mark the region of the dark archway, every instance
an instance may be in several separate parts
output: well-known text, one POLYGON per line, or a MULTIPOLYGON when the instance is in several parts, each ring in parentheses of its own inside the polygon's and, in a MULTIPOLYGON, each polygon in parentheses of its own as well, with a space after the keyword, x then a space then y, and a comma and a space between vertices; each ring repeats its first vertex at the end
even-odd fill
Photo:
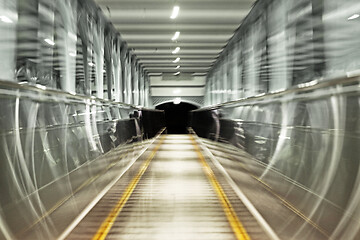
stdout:
POLYGON ((167 102, 169 103, 164 103, 160 105, 156 106, 156 109, 163 110, 165 111, 165 116, 167 131, 168 134, 183 134, 187 133, 187 129, 189 122, 190 118, 189 113, 192 110, 198 109, 198 107, 194 105, 188 103, 182 102, 178 104, 174 104, 173 102, 167 102))

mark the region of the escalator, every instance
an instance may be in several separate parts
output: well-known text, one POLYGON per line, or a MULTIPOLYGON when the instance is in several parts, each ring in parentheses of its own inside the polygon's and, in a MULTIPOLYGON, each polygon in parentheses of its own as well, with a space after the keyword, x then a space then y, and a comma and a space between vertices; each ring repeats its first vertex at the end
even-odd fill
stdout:
POLYGON ((162 135, 135 163, 69 234, 65 239, 216 239, 272 239, 276 238, 264 228, 243 203, 217 167, 202 152, 201 148, 192 135, 162 135))

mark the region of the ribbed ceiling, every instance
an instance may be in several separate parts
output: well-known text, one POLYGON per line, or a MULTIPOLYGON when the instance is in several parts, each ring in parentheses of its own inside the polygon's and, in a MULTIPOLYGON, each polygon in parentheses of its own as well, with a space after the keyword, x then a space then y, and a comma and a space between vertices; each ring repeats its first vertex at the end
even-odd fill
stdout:
POLYGON ((165 0, 96 0, 102 9, 104 13, 119 31, 127 42, 129 48, 132 48, 137 57, 149 74, 170 73, 175 73, 180 70, 183 73, 189 73, 206 74, 211 67, 227 42, 252 7, 254 0, 181 0, 177 1, 165 0), (180 7, 178 17, 174 19, 170 19, 173 9, 176 5, 180 7), (170 40, 176 31, 180 31, 180 37, 175 41, 170 40), (182 48, 176 55, 171 53, 176 47, 182 48), (180 63, 172 63, 177 57, 181 57, 180 63), (179 70, 175 69, 177 65, 181 66, 179 70))

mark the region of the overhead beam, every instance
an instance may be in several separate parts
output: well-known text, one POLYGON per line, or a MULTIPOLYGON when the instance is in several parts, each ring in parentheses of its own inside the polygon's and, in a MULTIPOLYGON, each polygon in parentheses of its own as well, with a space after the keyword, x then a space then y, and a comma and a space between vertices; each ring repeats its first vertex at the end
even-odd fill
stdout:
MULTIPOLYGON (((196 49, 190 48, 192 49, 185 48, 181 48, 181 49, 177 55, 190 55, 188 56, 195 55, 203 55, 208 57, 211 56, 217 55, 223 50, 219 49, 196 49)), ((172 52, 177 45, 172 46, 174 47, 168 47, 164 49, 157 49, 159 48, 151 49, 135 49, 134 52, 137 55, 172 55, 172 52)))
MULTIPOLYGON (((190 0, 181 0, 178 4, 183 12, 184 12, 190 9, 204 10, 218 10, 220 11, 228 9, 250 9, 255 1, 253 0, 221 0, 221 2, 218 0, 196 0, 198 1, 190 0)), ((104 12, 109 9, 124 9, 135 9, 139 8, 144 9, 159 9, 168 11, 170 15, 173 5, 174 7, 174 2, 167 0, 158 0, 154 1, 144 0, 95 0, 104 8, 104 12)))
POLYGON ((179 63, 172 63, 172 60, 176 58, 177 57, 174 57, 170 59, 139 59, 138 62, 144 64, 152 65, 153 66, 157 65, 172 64, 178 64, 176 65, 185 64, 192 64, 201 65, 205 64, 208 65, 214 62, 216 60, 214 59, 181 59, 179 63))
POLYGON ((207 23, 199 24, 195 23, 189 24, 178 24, 174 25, 173 23, 164 22, 155 24, 147 22, 146 23, 140 24, 132 24, 130 23, 126 24, 122 23, 118 23, 114 24, 114 27, 121 30, 123 32, 129 32, 127 33, 136 32, 145 32, 150 30, 151 28, 151 31, 168 31, 169 29, 181 31, 190 31, 188 32, 197 31, 202 31, 205 29, 210 32, 215 31, 228 31, 233 32, 238 26, 238 24, 205 24, 207 23))
MULTIPOLYGON (((210 14, 202 17, 197 15, 191 16, 184 18, 178 18, 176 24, 193 24, 191 23, 199 24, 223 24, 240 25, 240 24, 246 15, 245 11, 242 13, 232 14, 228 17, 221 15, 217 15, 213 16, 210 14)), ((159 16, 155 14, 150 16, 146 15, 134 18, 129 14, 122 15, 113 15, 107 16, 111 21, 114 25, 121 24, 145 24, 151 22, 154 24, 159 24, 164 23, 165 16, 159 16)), ((166 19, 170 17, 166 15, 166 19)))
POLYGON ((138 58, 141 59, 155 60, 160 59, 171 59, 175 57, 179 57, 182 59, 213 59, 218 57, 220 55, 216 54, 212 54, 194 55, 188 55, 182 54, 174 56, 175 55, 147 55, 135 53, 138 58))
MULTIPOLYGON (((179 39, 178 37, 178 41, 183 42, 195 42, 202 41, 206 42, 210 41, 221 42, 225 42, 233 35, 231 34, 220 34, 222 35, 214 34, 193 34, 181 33, 179 39)), ((135 42, 140 40, 144 42, 151 41, 160 41, 158 42, 164 41, 168 42, 172 40, 171 39, 174 33, 172 32, 171 32, 167 34, 158 34, 156 35, 140 33, 134 34, 122 34, 123 38, 127 41, 131 42, 135 42)))
MULTIPOLYGON (((189 48, 204 49, 218 49, 223 47, 226 43, 222 42, 213 42, 206 41, 202 42, 185 42, 187 43, 181 42, 177 42, 176 45, 177 46, 189 48)), ((173 47, 175 43, 169 41, 165 42, 144 42, 138 41, 136 42, 132 42, 128 43, 128 47, 130 48, 139 49, 146 49, 159 48, 157 49, 173 47)))

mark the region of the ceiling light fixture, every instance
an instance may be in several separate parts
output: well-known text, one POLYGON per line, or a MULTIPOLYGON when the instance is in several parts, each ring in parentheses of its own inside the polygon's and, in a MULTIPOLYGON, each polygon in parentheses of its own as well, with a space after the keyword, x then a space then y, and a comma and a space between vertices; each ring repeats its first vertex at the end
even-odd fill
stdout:
POLYGON ((180 65, 179 65, 174 69, 179 69, 180 67, 180 65))
POLYGON ((161 76, 163 74, 161 73, 149 73, 149 76, 161 76))
POLYGON ((175 54, 179 52, 180 51, 180 47, 176 47, 172 52, 172 54, 175 54))
POLYGON ((6 16, 0 16, 0 20, 5 23, 13 23, 13 21, 9 18, 6 16))
POLYGON ((173 104, 180 104, 181 102, 181 98, 176 98, 173 100, 173 104))
POLYGON ((178 31, 176 32, 175 33, 171 40, 173 41, 179 38, 180 34, 180 32, 178 31))
POLYGON ((175 19, 178 15, 180 8, 179 6, 174 6, 172 14, 170 17, 171 19, 175 19))
POLYGON ((204 76, 207 74, 204 72, 196 72, 190 75, 194 76, 204 76))
POLYGON ((180 61, 180 58, 178 57, 172 62, 175 63, 176 63, 180 61))
POLYGON ((180 74, 180 71, 179 71, 174 74, 176 76, 180 74))
POLYGON ((347 19, 349 20, 353 20, 360 17, 360 15, 358 14, 354 14, 347 19))
POLYGON ((53 46, 55 45, 55 42, 50 39, 46 38, 48 39, 44 39, 45 42, 50 45, 53 46))
POLYGON ((69 39, 70 37, 71 39, 76 41, 77 39, 77 35, 71 32, 68 32, 69 39))

